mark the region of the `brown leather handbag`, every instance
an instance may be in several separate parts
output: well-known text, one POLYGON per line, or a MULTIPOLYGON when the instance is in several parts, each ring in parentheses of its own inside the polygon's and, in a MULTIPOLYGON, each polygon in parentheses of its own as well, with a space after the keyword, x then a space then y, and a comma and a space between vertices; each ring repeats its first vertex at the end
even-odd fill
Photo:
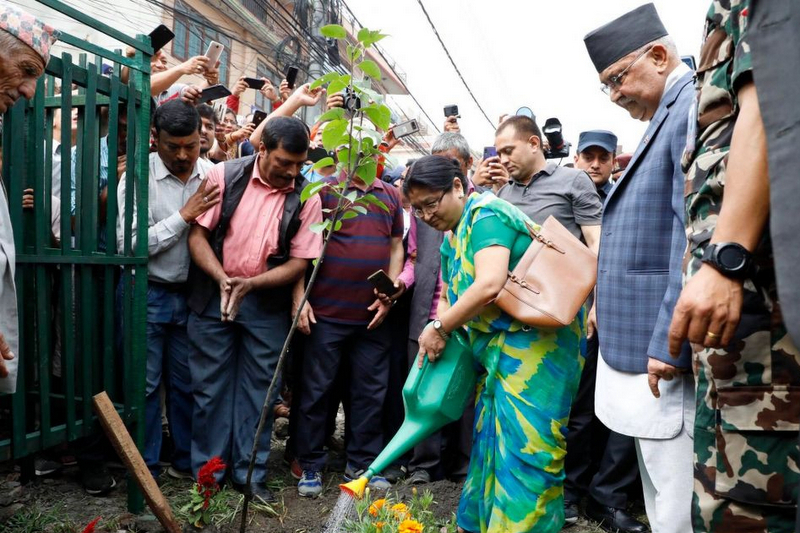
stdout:
POLYGON ((524 324, 541 328, 556 328, 568 325, 572 322, 596 284, 597 270, 597 255, 550 215, 538 233, 529 223, 528 228, 533 241, 512 272, 508 272, 508 280, 495 301, 499 308, 524 324))

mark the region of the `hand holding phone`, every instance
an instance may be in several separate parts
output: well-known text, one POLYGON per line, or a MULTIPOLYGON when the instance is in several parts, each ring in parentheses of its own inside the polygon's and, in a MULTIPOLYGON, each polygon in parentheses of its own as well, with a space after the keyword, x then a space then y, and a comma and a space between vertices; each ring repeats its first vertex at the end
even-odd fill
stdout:
POLYGON ((444 107, 444 112, 445 118, 452 117, 450 116, 455 116, 456 118, 460 118, 458 107, 457 105, 449 105, 444 107))
POLYGON ((210 67, 214 67, 219 59, 224 48, 222 44, 214 41, 211 41, 205 55, 208 59, 208 63, 210 67))
POLYGON ((488 146, 484 148, 483 155, 483 159, 486 160, 492 157, 496 157, 498 155, 495 146, 488 146))
POLYGON ((298 67, 294 66, 289 66, 287 69, 285 78, 287 82, 289 89, 294 89, 295 87, 297 77, 298 73, 298 67))
POLYGON ((244 81, 250 89, 260 90, 264 85, 266 83, 264 79, 261 79, 249 77, 244 77, 244 81))
POLYGON ((413 119, 408 121, 395 125, 392 129, 395 139, 399 139, 413 134, 419 132, 419 125, 417 120, 413 119))
POLYGON ((202 90, 201 94, 197 101, 197 104, 205 103, 225 97, 229 96, 232 94, 230 90, 223 85, 217 84, 218 85, 213 85, 202 90))
POLYGON ((378 270, 378 271, 369 276, 368 279, 379 293, 389 297, 395 294, 398 290, 391 278, 382 270, 378 270))
POLYGON ((257 128, 266 118, 267 116, 267 113, 261 110, 258 110, 254 112, 252 122, 257 128))
POLYGON ((162 24, 157 27, 149 34, 154 53, 160 50, 173 39, 175 35, 169 28, 162 24))

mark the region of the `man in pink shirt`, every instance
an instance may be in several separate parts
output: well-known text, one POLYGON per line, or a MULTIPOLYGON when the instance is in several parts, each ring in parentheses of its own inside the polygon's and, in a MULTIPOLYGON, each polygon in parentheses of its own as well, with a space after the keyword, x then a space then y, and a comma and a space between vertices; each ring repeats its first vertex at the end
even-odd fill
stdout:
POLYGON ((279 354, 290 326, 293 286, 304 274, 310 261, 320 255, 322 237, 309 228, 322 220, 320 200, 316 195, 301 205, 300 194, 306 183, 299 171, 305 162, 309 143, 307 126, 296 118, 275 117, 264 129, 257 155, 217 164, 207 175, 208 183, 219 187, 221 201, 198 219, 189 236, 189 247, 192 258, 189 335, 193 348, 189 361, 194 393, 194 418, 192 441, 192 466, 195 473, 210 457, 219 456, 228 464, 234 488, 268 502, 275 498, 266 487, 266 464, 270 447, 271 419, 260 438, 259 450, 251 486, 245 486, 246 477, 254 435, 268 386, 274 374, 279 354))

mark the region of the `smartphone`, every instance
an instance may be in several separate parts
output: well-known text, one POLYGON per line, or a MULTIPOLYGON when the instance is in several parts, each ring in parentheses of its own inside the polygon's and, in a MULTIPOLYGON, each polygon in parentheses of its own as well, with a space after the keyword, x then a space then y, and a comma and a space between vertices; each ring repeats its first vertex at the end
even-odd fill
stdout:
POLYGON ((397 289, 394 285, 394 283, 388 275, 382 270, 378 270, 378 271, 369 276, 368 279, 378 291, 380 293, 390 296, 397 292, 397 289))
POLYGON ((497 156, 497 152, 495 146, 488 146, 484 148, 483 155, 483 160, 489 159, 489 158, 497 156))
POLYGON ((161 24, 149 34, 154 53, 160 50, 173 39, 175 35, 169 28, 162 24, 161 24))
POLYGON ((459 106, 455 105, 444 106, 444 114, 446 118, 451 116, 455 116, 459 118, 459 112, 458 107, 459 106))
POLYGON ((256 110, 253 115, 252 122, 256 127, 260 125, 261 122, 267 117, 267 113, 261 110, 256 110))
POLYGON ((696 71, 697 70, 695 57, 692 55, 686 55, 688 56, 683 56, 681 57, 681 61, 685 63, 690 68, 694 71, 696 71))
POLYGON ((399 139, 415 133, 419 132, 419 125, 417 120, 413 119, 396 125, 392 129, 395 138, 399 139))
POLYGON ((246 77, 243 79, 250 89, 260 90, 265 84, 265 80, 256 78, 246 77))
POLYGON ((230 90, 220 83, 216 85, 210 86, 202 90, 200 97, 198 100, 197 104, 205 103, 225 97, 229 96, 232 94, 230 90))
POLYGON ((211 41, 205 54, 205 55, 209 60, 208 64, 212 67, 216 65, 216 63, 219 59, 222 52, 224 48, 223 45, 215 41, 211 41))
POLYGON ((323 147, 317 147, 308 151, 307 156, 307 160, 311 161, 315 163, 327 157, 330 157, 332 154, 323 147))
POLYGON ((294 66, 289 66, 287 69, 285 78, 288 84, 289 89, 294 89, 298 73, 298 67, 294 66))

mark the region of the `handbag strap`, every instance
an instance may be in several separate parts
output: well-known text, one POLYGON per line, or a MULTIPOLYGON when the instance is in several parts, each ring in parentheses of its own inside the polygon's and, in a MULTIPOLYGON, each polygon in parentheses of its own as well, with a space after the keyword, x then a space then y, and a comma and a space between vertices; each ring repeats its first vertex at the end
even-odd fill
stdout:
POLYGON ((533 239, 548 247, 549 247, 562 254, 565 254, 566 252, 555 244, 552 240, 548 239, 539 232, 537 232, 529 222, 525 222, 530 236, 533 239))

